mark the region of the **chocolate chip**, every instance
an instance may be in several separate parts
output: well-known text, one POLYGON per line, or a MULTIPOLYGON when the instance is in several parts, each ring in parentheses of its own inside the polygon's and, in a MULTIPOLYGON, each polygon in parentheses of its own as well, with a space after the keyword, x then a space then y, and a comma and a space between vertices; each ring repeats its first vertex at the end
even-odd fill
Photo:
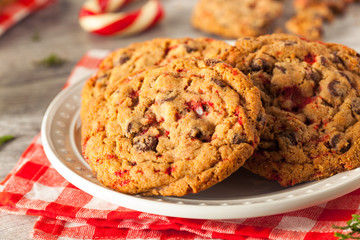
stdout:
POLYGON ((129 122, 126 129, 127 133, 127 137, 129 137, 133 135, 135 135, 140 132, 142 131, 143 126, 139 123, 135 121, 130 121, 132 122, 129 122))
POLYGON ((259 151, 260 150, 267 151, 277 151, 279 150, 279 146, 277 142, 271 141, 273 142, 261 141, 260 142, 258 146, 259 151))
POLYGON ((175 96, 168 97, 164 99, 161 100, 161 102, 166 102, 173 101, 177 96, 178 95, 173 95, 175 96))
POLYGON ((266 71, 270 70, 271 66, 270 65, 267 61, 262 58, 256 58, 255 60, 254 58, 250 66, 253 71, 261 71, 261 70, 265 72, 268 72, 266 71))
POLYGON ((330 139, 329 143, 329 147, 333 149, 337 150, 338 153, 343 153, 347 152, 350 148, 351 147, 351 143, 347 140, 344 139, 344 134, 342 133, 337 133, 330 139))
POLYGON ((192 128, 189 134, 190 137, 193 138, 199 139, 203 137, 203 134, 199 129, 195 128, 193 130, 192 128))
POLYGON ((304 122, 307 126, 308 126, 314 123, 314 120, 312 120, 308 118, 306 118, 304 122))
POLYGON ((247 139, 244 138, 246 137, 239 135, 241 134, 238 134, 236 133, 233 138, 232 141, 233 144, 248 143, 247 139))
POLYGON ((325 106, 329 107, 333 107, 330 103, 323 99, 320 99, 323 101, 321 103, 325 106))
POLYGON ((283 44, 286 46, 292 46, 298 43, 295 41, 287 41, 283 44))
POLYGON ((212 81, 217 85, 221 87, 222 88, 223 88, 229 85, 224 81, 213 77, 212 76, 211 81, 212 81))
POLYGON ((347 80, 352 87, 355 88, 356 83, 355 85, 354 82, 353 83, 349 76, 345 73, 341 71, 339 71, 339 74, 347 79, 347 80))
POLYGON ((158 143, 158 139, 156 137, 150 136, 137 136, 139 137, 135 137, 133 141, 133 144, 136 149, 136 150, 144 152, 147 151, 155 151, 158 143))
POLYGON ((324 66, 325 66, 327 61, 325 57, 323 56, 321 56, 320 59, 321 65, 324 66))
POLYGON ((276 64, 275 68, 279 69, 284 75, 286 72, 286 68, 285 68, 281 66, 277 66, 276 64))
POLYGON ((360 114, 360 99, 358 98, 356 98, 352 100, 351 104, 351 108, 354 113, 359 114, 360 114))
POLYGON ((197 128, 192 128, 189 134, 189 136, 193 139, 197 139, 203 142, 211 142, 211 137, 204 134, 201 130, 197 128))
POLYGON ((341 71, 340 70, 339 74, 347 79, 349 83, 351 83, 350 79, 348 75, 341 71))
POLYGON ((347 145, 346 143, 340 150, 340 153, 344 153, 348 151, 349 150, 351 146, 351 142, 349 141, 347 141, 347 145))
POLYGON ((127 132, 130 133, 131 133, 132 127, 132 122, 129 122, 127 128, 127 132))
POLYGON ((344 96, 346 94, 346 90, 342 87, 341 86, 340 82, 338 80, 335 80, 331 81, 328 85, 328 89, 331 95, 335 97, 342 96, 344 96))
POLYGON ((131 98, 131 106, 130 106, 132 109, 137 106, 139 102, 139 98, 137 97, 133 98, 131 98))
POLYGON ((207 59, 204 60, 204 61, 207 66, 211 66, 212 67, 216 65, 216 64, 222 62, 220 60, 207 58, 207 59))
POLYGON ((329 142, 329 146, 332 148, 336 148, 336 146, 339 142, 341 138, 342 134, 338 133, 339 134, 335 134, 331 139, 329 142))
POLYGON ((333 58, 333 62, 337 64, 340 64, 345 65, 343 61, 337 54, 337 52, 333 52, 332 54, 333 58))
POLYGON ((189 53, 190 53, 197 50, 196 48, 193 48, 187 45, 185 45, 186 52, 189 53))
POLYGON ((130 58, 130 57, 124 54, 125 55, 121 55, 119 59, 118 63, 121 65, 128 61, 130 58))
POLYGON ((176 96, 172 96, 172 97, 165 98, 163 101, 165 102, 172 101, 176 98, 176 96))
POLYGON ((312 81, 319 82, 321 80, 321 76, 319 72, 316 70, 309 67, 306 67, 305 70, 305 78, 309 80, 314 80, 312 81))
POLYGON ((297 145, 298 142, 297 141, 295 133, 292 131, 285 131, 280 133, 279 132, 279 137, 286 139, 287 143, 292 146, 297 145))

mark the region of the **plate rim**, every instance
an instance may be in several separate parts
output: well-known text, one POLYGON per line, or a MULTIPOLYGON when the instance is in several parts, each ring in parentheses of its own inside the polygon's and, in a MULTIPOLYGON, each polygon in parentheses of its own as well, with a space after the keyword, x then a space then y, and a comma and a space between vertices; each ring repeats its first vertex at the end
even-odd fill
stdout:
MULTIPOLYGON (((237 200, 241 204, 213 204, 219 202, 223 200, 203 200, 209 204, 190 203, 197 200, 191 199, 186 202, 177 197, 144 197, 137 195, 130 195, 118 192, 90 181, 66 166, 58 154, 54 146, 50 137, 51 130, 50 125, 53 119, 52 113, 59 110, 59 104, 68 99, 69 95, 78 88, 82 89, 82 86, 87 78, 85 78, 61 90, 51 102, 44 115, 41 127, 41 137, 44 150, 50 162, 58 173, 75 186, 93 196, 122 207, 149 213, 173 217, 177 217, 197 219, 233 219, 259 217, 279 214, 302 209, 320 204, 337 198, 357 189, 360 182, 360 175, 346 179, 339 183, 326 186, 328 184, 321 184, 332 177, 315 182, 309 186, 301 187, 294 190, 286 193, 277 193, 273 195, 281 198, 274 200, 264 194, 237 200), (314 188, 313 186, 317 186, 316 191, 304 192, 304 190, 314 188), (299 194, 302 190, 305 194, 299 194), (259 201, 248 201, 252 199, 259 201)), ((360 167, 346 172, 356 171, 360 174, 360 167)))

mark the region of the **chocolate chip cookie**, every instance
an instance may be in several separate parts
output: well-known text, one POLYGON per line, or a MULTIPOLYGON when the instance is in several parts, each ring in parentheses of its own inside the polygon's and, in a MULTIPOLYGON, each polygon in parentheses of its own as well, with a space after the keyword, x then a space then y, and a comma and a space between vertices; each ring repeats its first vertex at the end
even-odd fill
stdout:
MULTIPOLYGON (((95 108, 90 109, 93 121, 82 128, 82 138, 83 154, 100 181, 105 185, 124 193, 151 195, 180 196, 190 193, 195 193, 208 188, 226 178, 244 164, 245 160, 251 156, 259 141, 259 136, 265 124, 265 112, 261 105, 260 92, 245 75, 238 70, 216 59, 204 59, 188 58, 186 59, 177 59, 164 66, 157 66, 124 76, 115 78, 105 86, 104 93, 97 96, 95 108)), ((117 58, 110 62, 119 61, 118 55, 114 54, 117 58)), ((103 66, 111 60, 107 59, 103 66)))
POLYGON ((339 14, 344 12, 346 8, 350 1, 348 0, 294 0, 294 6, 297 13, 291 18, 286 22, 286 27, 288 31, 302 37, 304 37, 310 40, 321 40, 323 33, 323 27, 325 22, 329 22, 333 21, 334 17, 339 14))
POLYGON ((96 97, 103 94, 108 84, 117 79, 125 76, 129 74, 143 70, 145 68, 165 64, 179 57, 196 57, 217 58, 231 46, 222 41, 205 38, 198 38, 194 39, 188 38, 175 39, 159 38, 143 42, 135 43, 123 48, 117 50, 111 53, 101 64, 96 74, 87 81, 82 92, 82 110, 81 108, 82 121, 87 127, 94 121, 93 116, 88 112, 97 107, 96 97))
POLYGON ((322 6, 314 6, 297 12, 297 14, 290 18, 286 23, 286 27, 289 32, 308 39, 311 40, 320 40, 323 35, 323 27, 326 21, 332 21, 334 16, 330 9, 326 7, 322 6))
POLYGON ((238 40, 235 48, 230 50, 226 60, 245 73, 249 75, 254 84, 261 90, 263 104, 268 116, 268 124, 261 137, 261 141, 253 157, 245 163, 245 167, 253 172, 270 179, 278 181, 283 186, 293 185, 301 182, 325 178, 340 172, 355 168, 360 166, 360 55, 350 48, 336 44, 306 41, 294 36, 283 34, 276 34, 252 38, 243 38, 238 40))
POLYGON ((344 11, 349 3, 353 1, 351 0, 294 0, 294 5, 297 11, 305 10, 314 6, 321 6, 325 8, 325 7, 329 9, 333 12, 336 13, 340 13, 344 11))
POLYGON ((200 0, 194 8, 192 18, 192 23, 194 27, 204 31, 222 36, 228 38, 236 38, 246 36, 257 36, 265 33, 270 25, 275 21, 275 19, 281 15, 283 10, 283 2, 274 0, 228 0, 224 1, 220 0, 200 0))

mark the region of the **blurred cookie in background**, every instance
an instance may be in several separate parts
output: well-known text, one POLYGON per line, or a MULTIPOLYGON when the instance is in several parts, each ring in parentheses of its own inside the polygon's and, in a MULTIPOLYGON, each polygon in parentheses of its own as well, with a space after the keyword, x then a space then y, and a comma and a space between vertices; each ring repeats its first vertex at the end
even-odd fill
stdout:
POLYGON ((200 0, 195 7, 192 16, 192 25, 196 28, 206 32, 211 33, 228 38, 236 38, 246 36, 257 36, 266 33, 269 28, 272 24, 283 12, 283 1, 267 0, 229 0, 225 1, 219 0, 200 0))
POLYGON ((286 27, 288 32, 292 33, 310 40, 321 40, 323 35, 323 27, 326 22, 332 22, 336 17, 345 12, 347 7, 350 2, 353 2, 353 0, 295 0, 293 4, 296 11, 296 14, 286 22, 286 27))

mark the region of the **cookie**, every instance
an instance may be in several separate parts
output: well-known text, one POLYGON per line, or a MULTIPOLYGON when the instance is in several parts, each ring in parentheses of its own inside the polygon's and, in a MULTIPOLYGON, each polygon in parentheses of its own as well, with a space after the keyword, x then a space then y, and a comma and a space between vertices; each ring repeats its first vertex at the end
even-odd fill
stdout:
POLYGON ((351 0, 295 0, 294 3, 294 7, 299 11, 305 10, 312 7, 317 6, 322 6, 322 7, 330 9, 332 12, 337 13, 343 13, 346 8, 348 4, 349 3, 353 1, 351 0))
POLYGON ((283 187, 307 181, 326 178, 340 172, 360 167, 360 55, 353 50, 342 45, 319 42, 306 41, 294 36, 285 34, 263 35, 257 38, 241 38, 236 43, 236 48, 229 50, 228 61, 249 76, 253 82, 261 91, 263 104, 268 117, 268 123, 261 137, 261 141, 253 157, 245 163, 245 167, 255 173, 270 179, 278 181, 283 187))
POLYGON ((283 2, 274 0, 229 0, 225 1, 219 0, 200 0, 194 8, 191 21, 193 26, 203 31, 229 38, 236 38, 246 36, 257 36, 266 32, 271 24, 282 14, 283 8, 283 2))
POLYGON ((339 14, 344 12, 349 2, 350 1, 344 0, 294 0, 294 6, 297 13, 286 22, 286 27, 289 32, 308 39, 311 40, 321 40, 323 33, 323 27, 325 22, 329 22, 333 21, 335 16, 339 14))
POLYGON ((238 70, 216 59, 177 59, 166 65, 149 68, 127 76, 114 79, 105 87, 104 94, 97 96, 96 105, 89 114, 94 116, 92 124, 82 127, 82 144, 84 156, 99 180, 105 185, 123 193, 151 195, 179 196, 204 190, 221 181, 238 169, 252 154, 259 141, 259 136, 265 124, 265 114, 261 104, 260 93, 247 77, 238 70))
POLYGON ((309 40, 320 40, 323 35, 323 27, 326 21, 326 19, 331 20, 333 19, 333 14, 328 8, 320 6, 315 6, 308 9, 299 12, 294 16, 289 19, 286 23, 286 28, 289 32, 305 38, 309 40))
POLYGON ((149 41, 131 44, 131 45, 117 50, 113 52, 100 64, 99 69, 96 74, 87 81, 82 92, 82 111, 81 109, 82 120, 85 125, 89 125, 93 122, 92 115, 87 114, 97 107, 94 100, 97 96, 102 95, 108 84, 114 80, 125 76, 129 74, 143 70, 145 68, 157 65, 162 65, 180 57, 197 57, 216 58, 228 49, 231 46, 224 42, 207 38, 198 38, 194 39, 188 38, 175 39, 161 38, 157 38, 149 41))

